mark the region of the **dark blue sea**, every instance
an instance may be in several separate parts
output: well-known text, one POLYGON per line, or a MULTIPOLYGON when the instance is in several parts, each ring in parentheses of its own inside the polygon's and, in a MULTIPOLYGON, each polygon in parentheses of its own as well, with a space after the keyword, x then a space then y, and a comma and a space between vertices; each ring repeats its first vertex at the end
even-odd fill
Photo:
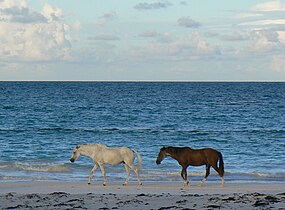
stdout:
MULTIPOLYGON (((23 180, 86 180, 93 165, 93 161, 87 157, 81 156, 78 161, 72 164, 69 160, 74 146, 79 144, 102 143, 112 147, 127 146, 136 149, 141 155, 143 160, 142 181, 182 181, 180 174, 181 169, 175 160, 168 157, 158 167, 155 162, 158 152, 162 146, 189 146, 193 148, 213 147, 224 155, 226 182, 285 182, 285 83, 273 83, 189 82, 0 82, 0 181, 23 180)), ((109 181, 124 181, 125 173, 123 165, 106 167, 107 176, 109 181)), ((205 172, 205 167, 193 167, 189 166, 188 173, 190 181, 200 181, 205 172)), ((215 182, 220 180, 215 171, 211 169, 211 176, 207 180, 215 182)), ((99 168, 95 173, 94 180, 102 183, 102 176, 99 168)), ((131 171, 131 181, 136 181, 135 174, 131 171)))

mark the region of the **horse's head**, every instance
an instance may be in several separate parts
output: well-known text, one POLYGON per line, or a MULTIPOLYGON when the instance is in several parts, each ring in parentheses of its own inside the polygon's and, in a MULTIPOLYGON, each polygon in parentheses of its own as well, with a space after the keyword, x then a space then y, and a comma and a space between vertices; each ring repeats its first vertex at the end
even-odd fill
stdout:
POLYGON ((166 151, 166 147, 163 147, 161 148, 156 161, 156 164, 160 164, 165 157, 167 156, 166 151))
POLYGON ((81 154, 79 150, 80 148, 80 146, 76 146, 75 145, 74 150, 72 153, 70 160, 72 163, 76 161, 80 156, 81 154))

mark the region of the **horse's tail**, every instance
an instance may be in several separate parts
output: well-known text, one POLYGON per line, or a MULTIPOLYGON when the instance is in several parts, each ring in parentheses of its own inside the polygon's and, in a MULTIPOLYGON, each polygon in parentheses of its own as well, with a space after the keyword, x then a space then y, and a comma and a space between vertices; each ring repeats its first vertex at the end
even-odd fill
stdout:
POLYGON ((139 171, 142 167, 142 159, 140 155, 136 150, 132 149, 132 151, 136 153, 138 161, 138 164, 137 167, 139 171))
POLYGON ((221 153, 219 151, 219 174, 222 178, 224 175, 224 166, 223 157, 221 153))

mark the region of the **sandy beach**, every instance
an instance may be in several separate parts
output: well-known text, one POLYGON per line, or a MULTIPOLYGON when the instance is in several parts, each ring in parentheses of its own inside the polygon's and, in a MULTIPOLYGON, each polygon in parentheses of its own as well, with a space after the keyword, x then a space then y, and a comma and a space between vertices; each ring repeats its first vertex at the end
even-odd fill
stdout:
POLYGON ((1 209, 214 209, 218 208, 231 209, 285 209, 285 183, 227 183, 222 189, 217 182, 206 183, 202 188, 198 187, 198 183, 191 183, 191 186, 183 186, 181 182, 144 182, 142 186, 137 186, 135 182, 131 182, 128 186, 122 186, 121 183, 111 182, 106 186, 96 183, 89 185, 82 181, 71 182, 53 181, 9 181, 0 183, 0 203, 1 209))

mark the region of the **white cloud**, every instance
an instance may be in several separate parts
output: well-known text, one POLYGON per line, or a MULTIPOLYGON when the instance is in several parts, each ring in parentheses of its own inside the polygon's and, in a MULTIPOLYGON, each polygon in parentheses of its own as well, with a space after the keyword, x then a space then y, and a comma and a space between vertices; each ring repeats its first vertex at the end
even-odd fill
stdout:
POLYGON ((278 38, 278 34, 274 31, 266 30, 255 30, 250 33, 251 42, 250 47, 248 47, 247 51, 251 52, 260 53, 272 53, 272 52, 277 50, 282 49, 282 45, 280 43, 278 38))
POLYGON ((212 57, 216 56, 219 52, 219 50, 212 46, 204 40, 198 32, 193 32, 186 36, 182 36, 176 39, 172 38, 173 41, 164 43, 162 42, 153 42, 149 43, 146 47, 140 47, 132 48, 130 52, 132 56, 139 58, 140 57, 145 59, 166 60, 178 61, 181 60, 198 60, 203 59, 206 57, 212 57))
POLYGON ((264 20, 254 21, 237 24, 240 26, 256 26, 271 25, 284 25, 285 23, 285 19, 278 19, 274 20, 264 20))
POLYGON ((27 1, 25 0, 2 0, 0 1, 1 5, 1 9, 4 9, 18 6, 21 7, 27 7, 27 1))
POLYGON ((273 55, 272 62, 272 69, 277 72, 285 72, 285 56, 283 55, 275 55, 274 57, 273 55))
POLYGON ((258 4, 253 7, 253 10, 258 11, 266 12, 279 11, 285 11, 285 3, 282 2, 278 0, 276 1, 270 1, 258 4))
POLYGON ((53 7, 49 4, 45 4, 41 14, 28 7, 27 1, 23 0, 19 1, 15 0, 5 0, 0 3, 0 16, 4 21, 0 22, 0 54, 2 60, 11 62, 14 61, 41 61, 64 60, 70 59, 70 55, 71 43, 68 37, 71 27, 63 22, 63 14, 61 9, 53 7), (19 20, 20 17, 23 20, 19 20))
POLYGON ((258 17, 262 17, 263 15, 264 14, 256 13, 241 13, 237 15, 236 18, 239 19, 254 18, 258 17))
POLYGON ((277 31, 279 41, 284 44, 285 44, 285 31, 277 31))
POLYGON ((79 31, 81 28, 81 23, 79 21, 75 21, 73 24, 72 28, 75 30, 79 31))
POLYGON ((60 19, 62 16, 63 15, 61 9, 59 8, 52 7, 51 5, 47 4, 45 4, 45 5, 42 12, 45 17, 50 21, 48 22, 56 21, 60 20, 60 19))
POLYGON ((26 1, 22 0, 23 1, 9 0, 11 1, 5 0, 1 2, 0 3, 0 22, 22 23, 28 23, 26 24, 33 23, 42 23, 47 22, 47 20, 44 16, 44 15, 38 12, 34 11, 30 9, 26 6, 26 1))

